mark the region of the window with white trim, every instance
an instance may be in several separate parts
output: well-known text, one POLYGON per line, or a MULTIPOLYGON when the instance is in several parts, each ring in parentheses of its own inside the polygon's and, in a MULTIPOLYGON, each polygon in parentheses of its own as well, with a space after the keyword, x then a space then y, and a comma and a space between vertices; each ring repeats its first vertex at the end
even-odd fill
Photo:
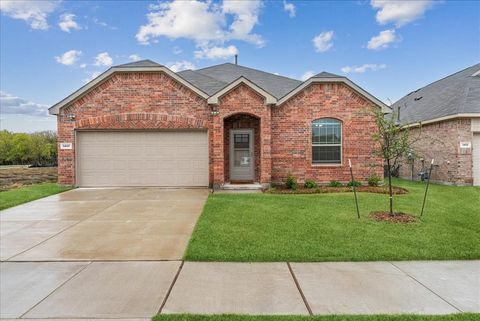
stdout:
POLYGON ((339 120, 328 118, 314 120, 312 123, 312 163, 317 164, 341 164, 342 154, 342 124, 339 120))

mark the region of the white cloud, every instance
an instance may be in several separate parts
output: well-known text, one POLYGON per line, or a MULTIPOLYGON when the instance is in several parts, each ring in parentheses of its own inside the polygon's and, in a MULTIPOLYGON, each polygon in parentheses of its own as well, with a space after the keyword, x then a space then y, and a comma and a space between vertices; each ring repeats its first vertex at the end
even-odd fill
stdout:
POLYGON ((233 15, 233 21, 229 28, 229 32, 226 38, 229 40, 242 40, 253 43, 259 47, 264 46, 265 43, 263 39, 260 35, 251 33, 253 29, 258 22, 258 17, 262 6, 262 2, 257 0, 244 1, 242 0, 223 1, 223 13, 233 15))
POLYGON ((88 64, 84 63, 78 66, 81 68, 82 68, 82 69, 87 67, 87 65, 88 64))
POLYGON ((113 59, 109 56, 108 52, 104 52, 99 54, 95 57, 95 66, 111 66, 113 63, 113 59))
POLYGON ((59 1, 37 1, 29 0, 31 1, 11 0, 0 0, 0 11, 5 15, 10 17, 14 19, 18 19, 23 20, 30 25, 31 29, 45 30, 49 28, 48 24, 47 19, 48 14, 52 12, 57 8, 59 1))
POLYGON ((102 73, 97 71, 96 72, 92 72, 88 78, 83 79, 84 82, 87 83, 99 76, 102 73))
POLYGON ((133 54, 129 56, 129 60, 133 61, 133 62, 141 60, 141 57, 137 54, 133 54))
POLYGON ((203 47, 198 50, 194 52, 195 56, 195 58, 200 59, 226 59, 233 56, 238 53, 238 49, 235 46, 231 45, 227 47, 203 47))
POLYGON ((326 32, 322 32, 318 35, 312 39, 315 49, 318 52, 325 52, 329 50, 333 47, 333 38, 334 32, 332 31, 324 31, 326 32))
POLYGON ((163 36, 173 39, 180 38, 187 38, 199 42, 214 40, 219 40, 224 37, 224 33, 220 26, 223 24, 223 17, 220 11, 214 7, 212 9, 210 3, 195 1, 172 1, 174 2, 161 3, 150 8, 152 11, 147 14, 148 23, 141 26, 136 36, 137 40, 143 44, 148 44, 151 39, 163 36))
POLYGON ((342 72, 347 73, 363 73, 367 71, 378 71, 378 70, 386 68, 386 64, 364 64, 360 66, 346 66, 341 68, 342 72))
POLYGON ((41 104, 32 102, 9 94, 4 92, 0 91, 0 98, 1 114, 15 114, 37 116, 46 116, 48 115, 47 111, 49 106, 45 104, 41 104))
POLYGON ((306 71, 301 77, 301 80, 304 81, 314 76, 315 74, 315 72, 311 70, 306 71))
POLYGON ((390 29, 392 30, 385 30, 380 32, 379 35, 373 37, 368 41, 367 48, 370 49, 376 50, 388 48, 392 43, 399 41, 399 39, 396 34, 394 29, 390 29))
POLYGON ((252 32, 253 28, 258 24, 258 18, 262 5, 261 1, 225 1, 221 4, 211 1, 206 2, 195 0, 185 1, 176 0, 149 6, 150 11, 147 15, 147 24, 140 26, 135 38, 142 44, 148 44, 160 37, 166 37, 170 39, 183 38, 193 40, 199 49, 223 46, 225 42, 233 40, 240 40, 255 44, 260 47, 264 45, 264 41, 261 36, 252 32))
POLYGON ((173 62, 167 63, 167 67, 174 72, 176 72, 189 69, 195 69, 195 65, 192 63, 188 61, 176 61, 178 62, 173 62))
POLYGON ((55 59, 58 63, 69 66, 74 65, 78 60, 82 52, 77 50, 70 50, 66 52, 59 56, 55 56, 55 59))
POLYGON ((64 31, 69 33, 71 29, 78 30, 82 29, 80 25, 74 20, 76 16, 74 15, 76 14, 67 13, 69 14, 64 14, 60 16, 60 21, 58 25, 59 25, 60 29, 64 31))
POLYGON ((296 15, 296 8, 294 4, 292 3, 288 3, 287 1, 283 1, 283 5, 284 11, 285 11, 290 14, 288 15, 291 17, 295 17, 296 15))
POLYGON ((390 1, 382 0, 371 0, 371 6, 377 10, 376 19, 378 23, 383 24, 393 22, 398 28, 413 21, 422 16, 426 10, 430 8, 434 5, 434 1, 430 0, 400 1, 388 0, 390 1))

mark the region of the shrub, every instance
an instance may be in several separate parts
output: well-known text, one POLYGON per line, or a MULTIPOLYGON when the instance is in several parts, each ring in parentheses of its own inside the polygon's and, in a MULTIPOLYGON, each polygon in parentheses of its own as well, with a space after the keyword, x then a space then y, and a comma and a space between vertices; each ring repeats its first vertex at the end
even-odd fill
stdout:
POLYGON ((333 180, 327 185, 330 187, 341 187, 344 185, 340 182, 335 180, 333 180))
POLYGON ((318 187, 317 183, 313 180, 309 179, 307 179, 304 184, 304 187, 309 189, 316 188, 318 187))
POLYGON ((294 176, 293 176, 291 172, 288 172, 288 174, 285 180, 284 181, 286 188, 293 190, 296 190, 297 188, 297 178, 294 176))
POLYGON ((379 186, 379 183, 381 180, 382 179, 375 174, 373 174, 368 177, 367 176, 368 185, 371 186, 379 186))
POLYGON ((361 183, 357 181, 353 180, 355 181, 349 181, 347 184, 348 187, 352 187, 353 186, 357 187, 361 186, 361 183))

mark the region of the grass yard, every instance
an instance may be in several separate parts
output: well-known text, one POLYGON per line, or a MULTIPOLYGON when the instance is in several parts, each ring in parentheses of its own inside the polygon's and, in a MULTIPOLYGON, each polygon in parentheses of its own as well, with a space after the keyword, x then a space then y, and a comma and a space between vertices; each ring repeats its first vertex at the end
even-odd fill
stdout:
POLYGON ((319 316, 255 316, 233 315, 174 315, 159 315, 153 318, 154 321, 471 321, 480 320, 480 314, 456 314, 432 316, 412 315, 372 315, 368 316, 364 315, 341 315, 319 316))
MULTIPOLYGON (((358 193, 361 220, 357 219, 353 193, 301 195, 242 194, 211 194, 197 224, 185 255, 186 260, 195 261, 351 261, 480 259, 480 187, 457 187, 431 184, 424 216, 416 223, 398 224, 374 221, 367 216, 371 211, 388 210, 388 195, 365 193, 358 193)), ((395 210, 419 215, 425 187, 423 183, 396 179, 394 184, 408 189, 410 193, 394 197, 395 210)))
POLYGON ((15 188, 5 191, 0 191, 0 210, 1 210, 18 205, 44 197, 62 192, 70 189, 69 187, 61 186, 55 183, 43 183, 41 184, 29 185, 21 187, 15 188))

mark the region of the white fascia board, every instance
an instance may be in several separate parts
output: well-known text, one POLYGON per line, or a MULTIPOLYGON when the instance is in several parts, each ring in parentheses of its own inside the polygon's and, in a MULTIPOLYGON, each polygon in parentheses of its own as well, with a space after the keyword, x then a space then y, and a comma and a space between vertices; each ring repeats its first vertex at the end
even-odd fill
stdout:
POLYGON ((419 122, 411 123, 412 124, 403 125, 402 128, 418 127, 419 126, 434 123, 453 119, 458 118, 480 118, 480 113, 457 113, 459 114, 455 114, 441 117, 423 121, 419 122))
POLYGON ((213 104, 217 105, 219 102, 219 98, 221 97, 241 84, 244 84, 251 88, 259 94, 265 98, 265 104, 277 104, 277 99, 266 91, 252 82, 246 78, 242 76, 228 85, 223 88, 207 99, 208 104, 213 104))
POLYGON ((372 102, 379 107, 381 107, 383 113, 391 113, 392 109, 387 105, 354 83, 348 79, 343 77, 331 78, 330 77, 326 78, 312 77, 303 83, 286 95, 279 100, 278 99, 277 106, 282 104, 313 83, 343 83, 354 90, 365 98, 372 102))
POLYGON ((187 87, 196 93, 203 98, 207 100, 208 95, 169 69, 163 66, 157 66, 153 67, 113 67, 109 69, 91 81, 86 84, 76 91, 51 107, 49 109, 49 114, 56 115, 58 114, 60 109, 74 100, 80 97, 92 88, 102 82, 114 73, 119 72, 163 72, 171 77, 183 85, 187 87))

